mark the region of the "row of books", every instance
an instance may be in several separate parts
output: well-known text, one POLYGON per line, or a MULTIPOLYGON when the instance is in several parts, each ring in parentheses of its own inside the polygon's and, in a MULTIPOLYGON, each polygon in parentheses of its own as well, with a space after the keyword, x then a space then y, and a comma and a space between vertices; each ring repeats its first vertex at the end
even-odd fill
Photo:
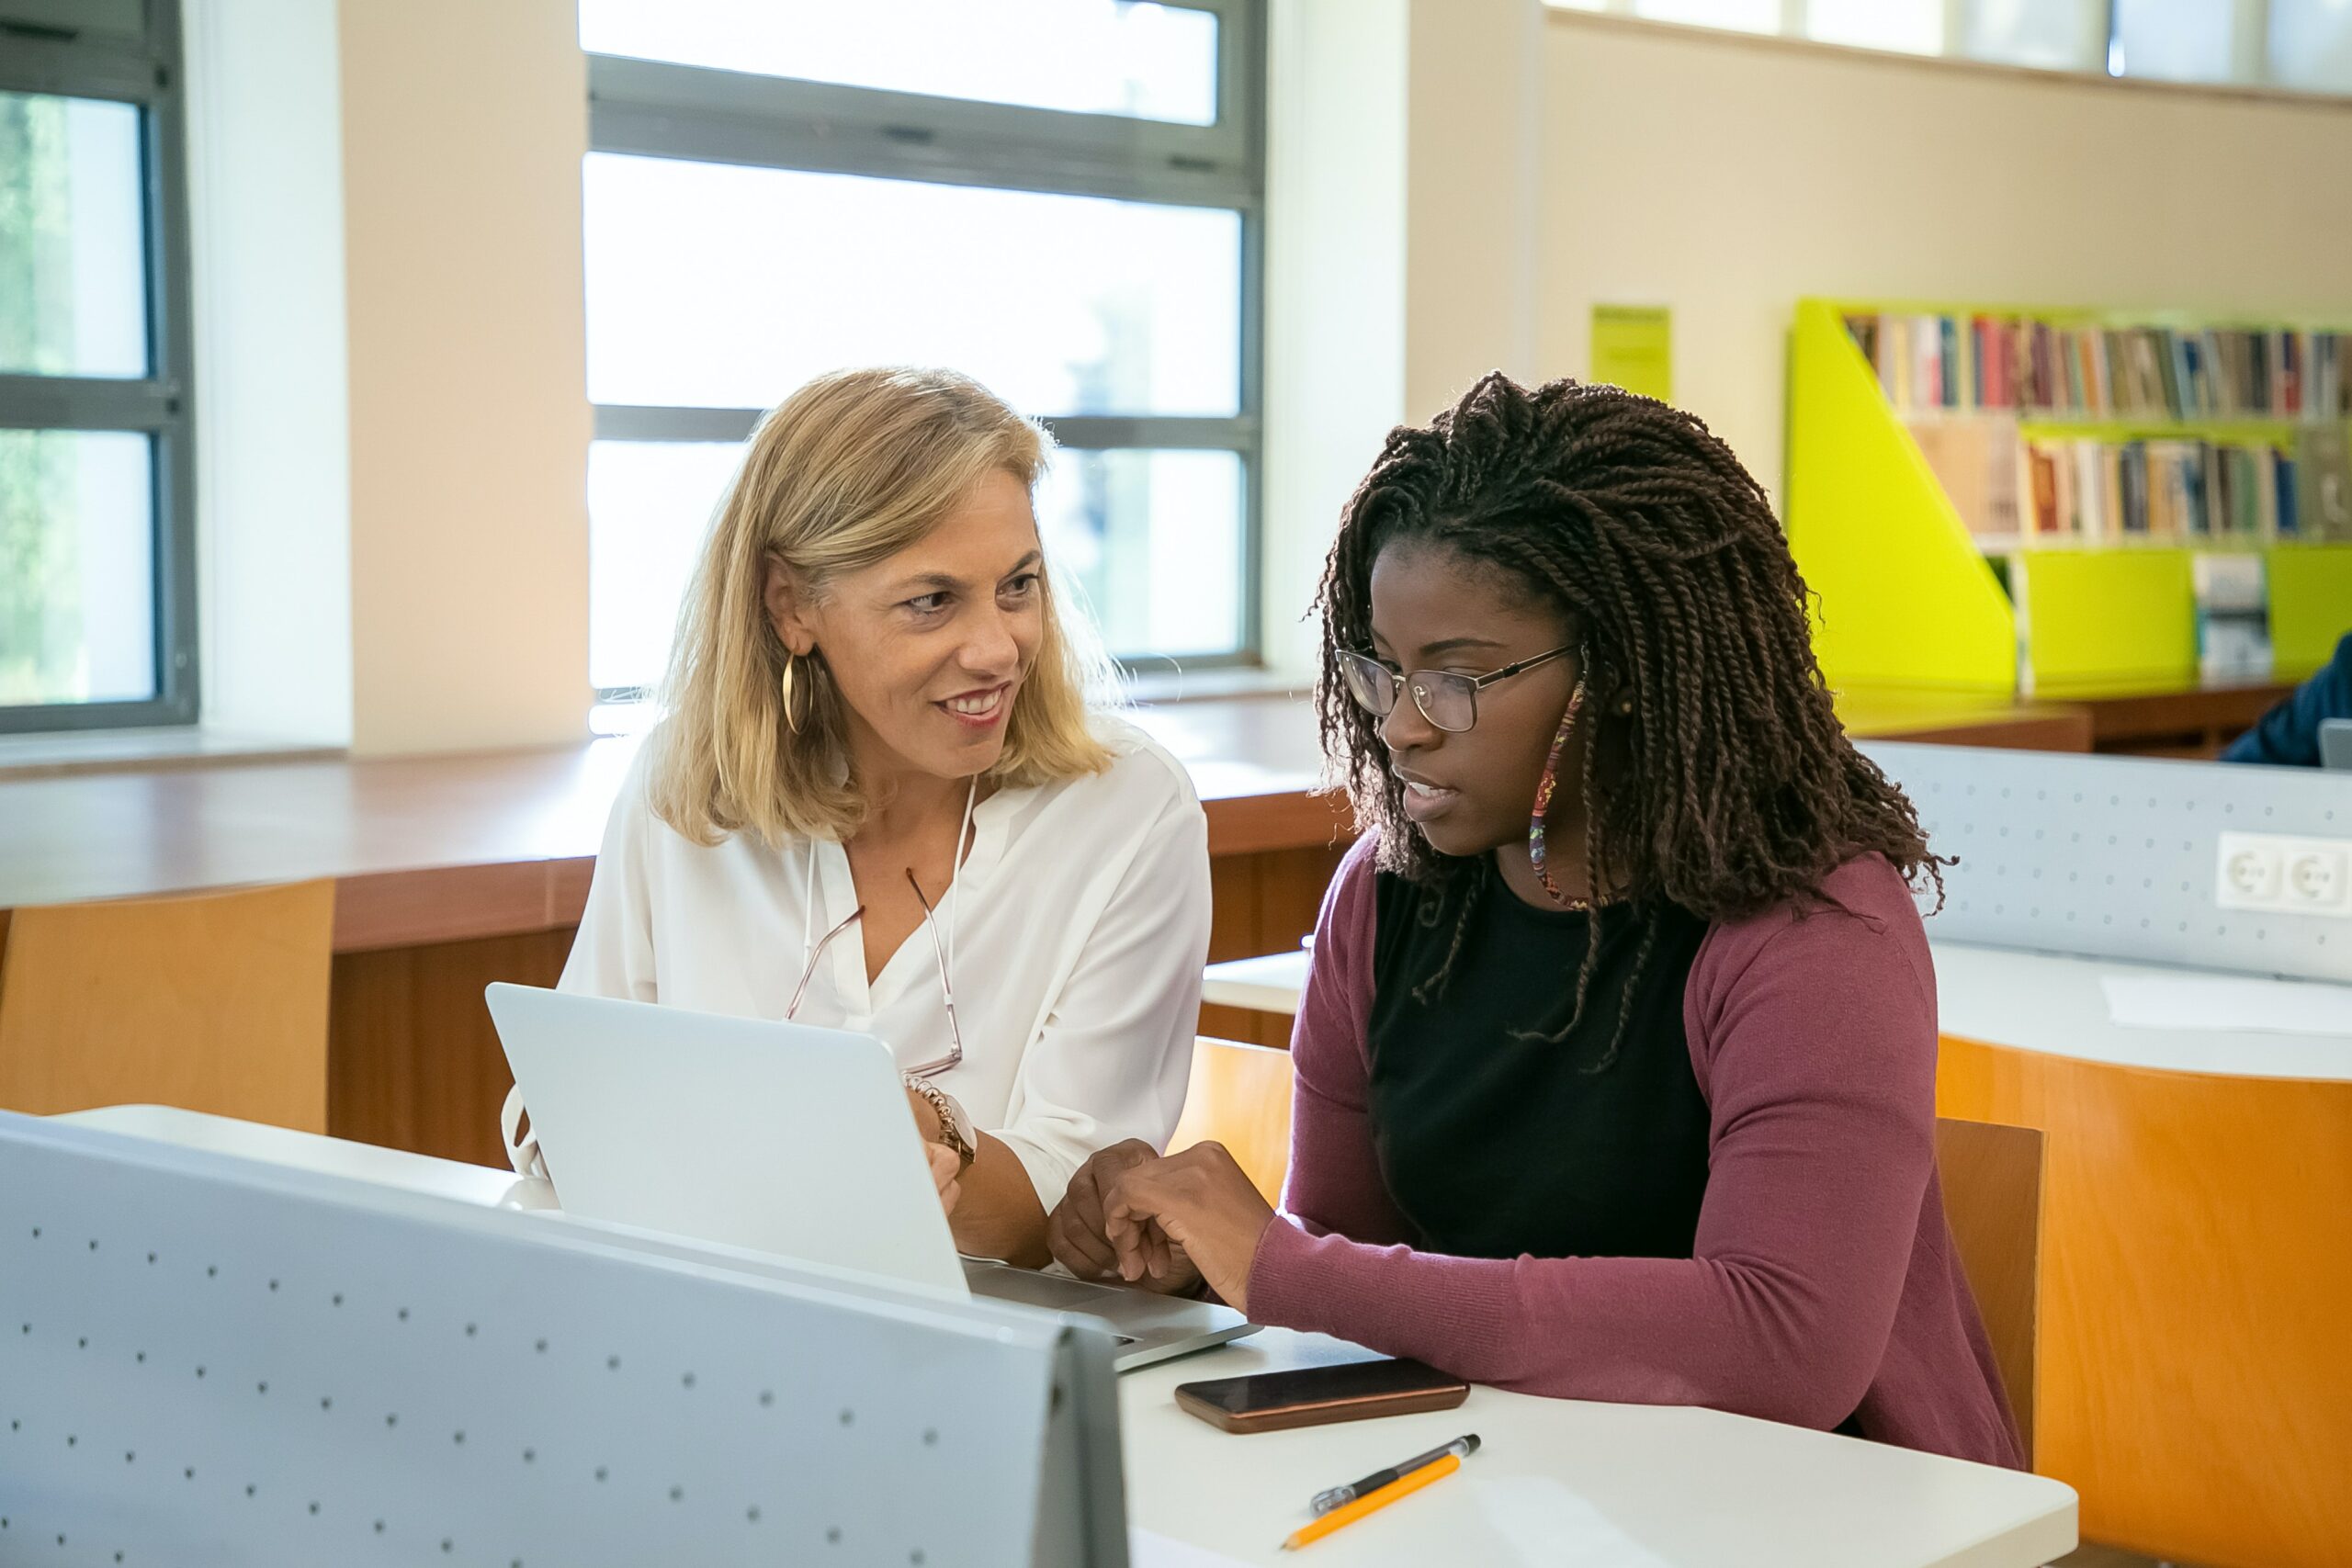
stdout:
POLYGON ((1988 539, 2102 544, 2132 540, 2352 541, 2352 450, 2343 425, 2310 426, 2299 432, 2291 449, 2262 443, 2179 439, 2022 438, 2012 418, 1975 422, 1926 422, 1911 426, 1914 437, 1971 533, 1988 539))
POLYGON ((2279 328, 2074 325, 2017 316, 1888 313, 1846 315, 1848 332, 1873 366, 1885 395, 1901 412, 2006 410, 2068 418, 2326 420, 2352 417, 2352 334, 2279 328))

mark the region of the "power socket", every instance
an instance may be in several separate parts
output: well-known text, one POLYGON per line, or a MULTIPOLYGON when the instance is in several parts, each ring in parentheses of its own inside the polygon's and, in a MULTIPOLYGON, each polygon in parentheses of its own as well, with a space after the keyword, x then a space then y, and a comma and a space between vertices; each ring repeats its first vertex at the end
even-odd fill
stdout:
POLYGON ((2295 838, 2265 834, 2224 833, 2220 836, 2215 896, 2219 908, 2334 918, 2352 918, 2352 840, 2295 838))

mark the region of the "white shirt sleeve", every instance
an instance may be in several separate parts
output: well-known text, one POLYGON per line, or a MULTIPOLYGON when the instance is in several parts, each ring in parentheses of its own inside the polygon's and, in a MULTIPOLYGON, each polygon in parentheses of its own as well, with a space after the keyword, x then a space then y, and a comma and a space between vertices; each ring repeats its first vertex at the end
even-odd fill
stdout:
POLYGON ((612 809, 593 874, 591 886, 572 948, 557 987, 561 991, 645 1002, 659 1001, 650 909, 648 834, 658 829, 646 797, 645 759, 642 754, 629 772, 612 809))
POLYGON ((1023 1056, 1007 1109, 1008 1126, 990 1130, 1020 1158, 1047 1211, 1058 1203, 1077 1167, 1102 1147, 1132 1137, 1163 1149, 1182 1112, 1188 1082, 1210 931, 1211 902, 1204 813, 1187 789, 1176 792, 1155 818, 1023 1056))

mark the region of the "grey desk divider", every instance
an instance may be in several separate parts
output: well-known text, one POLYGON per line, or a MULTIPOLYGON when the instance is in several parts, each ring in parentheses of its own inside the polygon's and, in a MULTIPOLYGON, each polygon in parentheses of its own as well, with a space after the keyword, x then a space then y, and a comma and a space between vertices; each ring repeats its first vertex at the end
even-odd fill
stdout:
POLYGON ((1932 939, 2108 958, 2315 979, 2352 981, 2352 921, 2304 915, 2221 908, 2215 899, 2220 833, 2230 831, 2352 840, 2352 779, 2322 771, 1873 741, 1861 747, 1913 799, 1935 852, 1959 859, 1944 872, 1947 906, 1927 922, 1932 939))
POLYGON ((489 1209, 0 1112, 0 1562, 68 1565, 481 1564, 497 1568, 677 1564, 1125 1565, 1126 1543, 1110 1335, 1073 1320, 775 1267, 753 1270, 534 1214, 489 1209))

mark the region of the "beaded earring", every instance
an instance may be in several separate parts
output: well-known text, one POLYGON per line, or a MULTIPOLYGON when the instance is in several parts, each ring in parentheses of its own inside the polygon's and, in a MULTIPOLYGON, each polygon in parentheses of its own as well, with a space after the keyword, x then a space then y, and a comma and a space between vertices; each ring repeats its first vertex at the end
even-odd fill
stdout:
POLYGON ((1558 767, 1566 741, 1578 716, 1586 696, 1586 685, 1580 677, 1572 692, 1539 782, 1529 826, 1528 841, 1532 866, 1547 895, 1564 909, 1580 911, 1594 908, 1591 899, 1567 897, 1559 891, 1546 866, 1545 818, 1556 790, 1558 767))

